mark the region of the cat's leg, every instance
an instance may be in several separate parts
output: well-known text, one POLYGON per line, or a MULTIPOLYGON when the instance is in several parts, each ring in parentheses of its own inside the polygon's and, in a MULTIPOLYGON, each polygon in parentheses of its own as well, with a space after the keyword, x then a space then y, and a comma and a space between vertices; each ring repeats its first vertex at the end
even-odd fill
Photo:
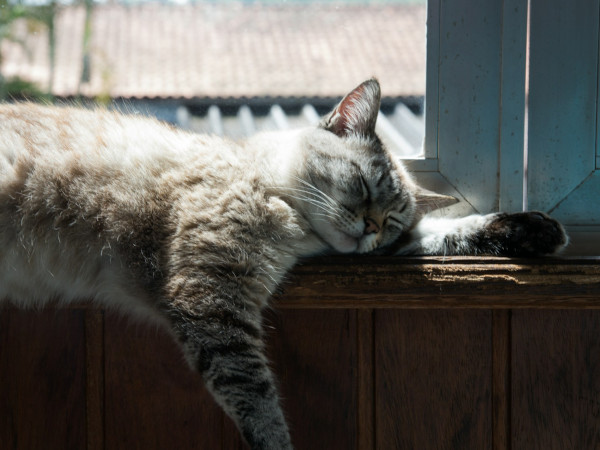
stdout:
POLYGON ((210 306, 204 302, 198 309, 186 302, 179 305, 174 303, 165 308, 165 312, 191 366, 201 373, 208 389, 222 408, 234 420, 252 450, 291 450, 292 446, 286 422, 279 404, 279 399, 275 381, 264 353, 260 320, 260 311, 252 306, 237 307, 230 301, 210 301, 210 306))
POLYGON ((402 241, 395 253, 403 255, 491 255, 522 256, 552 254, 567 246, 568 238, 561 224, 542 212, 496 213, 485 215, 475 215, 454 219, 448 218, 424 217, 402 241))

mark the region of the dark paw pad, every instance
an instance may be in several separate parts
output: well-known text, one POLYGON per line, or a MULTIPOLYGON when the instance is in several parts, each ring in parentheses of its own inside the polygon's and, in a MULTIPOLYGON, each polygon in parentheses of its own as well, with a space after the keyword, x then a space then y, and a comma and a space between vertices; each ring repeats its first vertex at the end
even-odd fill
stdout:
POLYGON ((568 238, 561 224, 542 212, 533 211, 528 212, 509 214, 500 214, 489 226, 489 230, 497 240, 502 254, 513 255, 535 255, 552 254, 562 249, 568 242, 568 238))

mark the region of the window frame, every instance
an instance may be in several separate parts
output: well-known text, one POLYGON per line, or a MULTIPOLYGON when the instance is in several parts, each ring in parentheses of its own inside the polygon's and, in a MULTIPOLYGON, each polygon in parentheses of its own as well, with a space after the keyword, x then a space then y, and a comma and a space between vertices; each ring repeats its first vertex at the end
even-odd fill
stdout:
POLYGON ((599 96, 600 82, 598 66, 600 59, 600 0, 532 0, 531 29, 530 95, 529 108, 530 121, 528 194, 530 207, 550 212, 565 224, 574 229, 585 227, 595 229, 600 233, 600 208, 596 207, 600 193, 600 164, 598 147, 600 124, 599 96))
POLYGON ((526 44, 527 40, 527 2, 520 0, 492 0, 480 2, 465 0, 428 0, 425 158, 407 163, 424 187, 458 197, 462 201, 449 209, 453 214, 484 213, 500 210, 518 211, 523 209, 523 184, 526 44))
POLYGON ((419 181, 430 189, 456 196, 462 201, 447 212, 452 214, 483 213, 501 210, 511 212, 536 209, 548 212, 566 225, 571 238, 572 254, 600 254, 600 208, 594 208, 600 193, 600 0, 550 0, 487 0, 479 3, 466 0, 428 0, 425 160, 408 162, 419 181), (574 92, 579 96, 574 103, 574 92))

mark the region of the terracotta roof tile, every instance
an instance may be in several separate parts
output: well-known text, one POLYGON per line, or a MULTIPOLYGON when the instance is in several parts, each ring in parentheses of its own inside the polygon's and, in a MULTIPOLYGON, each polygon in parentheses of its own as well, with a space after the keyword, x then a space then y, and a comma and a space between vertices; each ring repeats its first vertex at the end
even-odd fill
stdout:
MULTIPOLYGON (((280 6, 229 4, 168 5, 152 3, 133 6, 99 5, 94 9, 91 44, 91 78, 89 83, 79 83, 82 66, 82 44, 84 13, 83 7, 64 7, 57 17, 57 41, 55 79, 52 93, 62 96, 81 94, 92 97, 107 93, 113 97, 175 97, 192 98, 286 96, 315 97, 339 96, 365 78, 377 76, 387 96, 423 95, 425 80, 425 5, 375 5, 371 6, 293 5, 280 6)), ((2 73, 6 76, 20 75, 47 87, 49 76, 46 32, 26 36, 31 58, 15 44, 2 42, 3 59, 2 73)))

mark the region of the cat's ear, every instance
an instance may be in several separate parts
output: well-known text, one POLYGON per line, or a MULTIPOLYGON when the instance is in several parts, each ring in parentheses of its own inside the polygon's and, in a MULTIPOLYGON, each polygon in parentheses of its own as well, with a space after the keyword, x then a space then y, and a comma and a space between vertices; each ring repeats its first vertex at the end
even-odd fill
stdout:
POLYGON ((379 82, 375 79, 370 79, 364 82, 343 98, 333 111, 324 118, 320 125, 323 128, 336 134, 341 137, 345 137, 352 134, 356 134, 366 136, 372 136, 375 132, 375 126, 380 106, 381 96, 381 92, 379 82))
POLYGON ((443 208, 457 203, 459 201, 456 197, 436 193, 420 187, 418 187, 415 196, 418 211, 423 215, 435 210, 443 208))

